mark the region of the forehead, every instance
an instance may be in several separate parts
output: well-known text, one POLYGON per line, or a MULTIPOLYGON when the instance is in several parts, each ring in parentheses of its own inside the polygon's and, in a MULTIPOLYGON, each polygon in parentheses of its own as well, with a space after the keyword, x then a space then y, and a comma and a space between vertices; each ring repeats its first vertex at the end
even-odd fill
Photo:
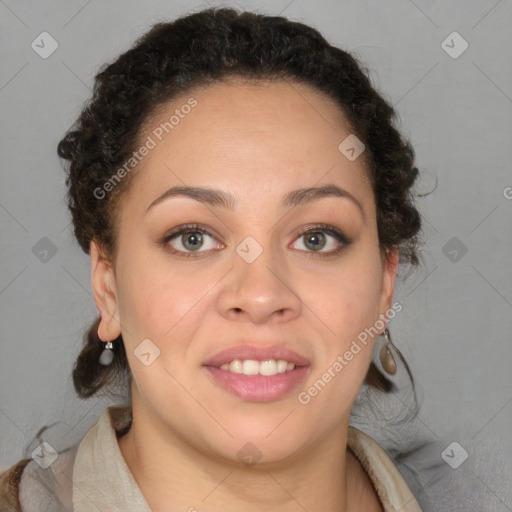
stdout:
POLYGON ((152 148, 137 166, 137 184, 130 192, 134 199, 148 204, 167 187, 178 185, 201 185, 229 189, 236 195, 269 196, 281 197, 286 190, 321 185, 322 180, 337 183, 352 191, 363 188, 370 191, 363 157, 350 162, 339 150, 339 144, 351 134, 351 129, 342 112, 331 98, 303 84, 280 81, 241 82, 237 80, 194 89, 161 106, 141 132, 138 145, 151 141, 152 148))

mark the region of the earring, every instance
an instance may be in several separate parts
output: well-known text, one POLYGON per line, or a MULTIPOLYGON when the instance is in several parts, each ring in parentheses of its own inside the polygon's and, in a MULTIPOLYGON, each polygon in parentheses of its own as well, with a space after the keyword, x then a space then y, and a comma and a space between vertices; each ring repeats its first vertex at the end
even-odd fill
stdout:
POLYGON ((99 361, 100 364, 106 366, 110 365, 113 359, 114 355, 113 350, 113 346, 112 341, 108 341, 105 347, 100 356, 99 361))
POLYGON ((393 343, 388 329, 386 328, 383 333, 386 338, 386 343, 382 347, 380 351, 380 360, 381 364, 384 369, 388 374, 393 375, 396 373, 397 369, 396 363, 390 348, 396 348, 393 343))

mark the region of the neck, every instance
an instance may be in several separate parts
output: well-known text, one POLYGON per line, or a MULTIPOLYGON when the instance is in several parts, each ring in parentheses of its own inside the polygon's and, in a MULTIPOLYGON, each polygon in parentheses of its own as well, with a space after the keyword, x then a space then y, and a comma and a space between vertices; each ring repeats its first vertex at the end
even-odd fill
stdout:
POLYGON ((352 509, 353 496, 347 494, 357 471, 357 460, 347 452, 346 446, 348 422, 331 433, 328 438, 305 449, 291 457, 286 463, 282 461, 255 465, 248 467, 236 461, 223 460, 199 451, 178 433, 158 426, 158 421, 138 421, 137 408, 133 408, 132 428, 118 440, 121 452, 129 468, 151 509, 155 512, 193 511, 214 510, 258 512, 278 509, 282 512, 295 512, 299 510, 321 510, 327 512, 344 512, 352 509))

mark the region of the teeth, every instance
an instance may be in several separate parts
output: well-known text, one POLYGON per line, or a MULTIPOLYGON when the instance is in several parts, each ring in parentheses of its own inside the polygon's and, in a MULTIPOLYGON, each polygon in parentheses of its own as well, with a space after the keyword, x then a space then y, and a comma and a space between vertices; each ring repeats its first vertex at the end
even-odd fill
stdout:
MULTIPOLYGON (((283 360, 278 360, 277 363, 277 372, 280 373, 284 373, 287 369, 288 364, 287 361, 283 360)), ((291 363, 289 364, 294 364, 292 363, 291 363)))
POLYGON ((236 361, 232 361, 229 365, 229 370, 234 373, 242 374, 242 362, 239 360, 234 360, 236 361))
POLYGON ((278 360, 270 359, 265 361, 249 360, 235 360, 220 366, 221 369, 230 371, 234 373, 248 375, 257 375, 270 376, 292 370, 295 368, 295 364, 284 360, 278 360))
POLYGON ((267 361, 262 361, 259 365, 259 372, 260 374, 265 376, 274 375, 278 373, 277 370, 277 364, 275 360, 265 360, 267 361))
POLYGON ((257 375, 260 371, 260 364, 262 364, 257 361, 253 360, 244 360, 242 364, 242 373, 245 375, 257 375))

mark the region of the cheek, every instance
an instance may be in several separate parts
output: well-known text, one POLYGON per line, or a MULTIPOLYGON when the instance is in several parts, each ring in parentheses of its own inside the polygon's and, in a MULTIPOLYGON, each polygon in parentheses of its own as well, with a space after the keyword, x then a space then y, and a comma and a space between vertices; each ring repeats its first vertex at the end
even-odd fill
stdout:
POLYGON ((119 291, 120 316, 132 345, 146 338, 153 340, 161 349, 165 348, 166 353, 175 353, 186 348, 186 340, 191 337, 200 324, 210 300, 208 293, 218 277, 210 272, 198 272, 175 265, 149 254, 132 257, 120 264, 119 280, 121 284, 119 291), (174 343, 176 339, 182 340, 181 343, 174 343))
POLYGON ((154 279, 150 277, 136 286, 127 311, 130 316, 130 324, 135 323, 135 332, 146 337, 152 338, 157 342, 168 345, 167 340, 175 337, 178 332, 183 337, 186 322, 182 321, 186 318, 191 322, 201 309, 199 302, 201 295, 200 290, 194 290, 194 284, 189 281, 185 283, 178 278, 162 280, 161 278, 154 279))
POLYGON ((347 258, 337 269, 315 280, 315 287, 309 287, 304 293, 307 303, 311 302, 315 311, 335 335, 342 340, 356 336, 363 330, 373 324, 378 316, 380 294, 382 278, 378 258, 369 258, 365 260, 354 255, 350 262, 347 258))
POLYGON ((186 289, 181 281, 171 274, 168 269, 163 269, 161 263, 141 252, 131 251, 130 257, 118 260, 118 302, 121 321, 124 325, 129 336, 156 339, 165 334, 177 322, 176 317, 183 314, 182 310, 186 307, 186 289))
MULTIPOLYGON (((374 263, 370 257, 366 262, 355 261, 320 281, 321 285, 310 289, 308 300, 316 306, 311 308, 321 321, 314 321, 319 326, 318 331, 324 333, 322 342, 317 346, 316 351, 318 357, 315 371, 311 379, 311 387, 305 390, 306 398, 310 397, 315 407, 328 410, 327 416, 334 419, 344 414, 355 398, 365 376, 372 357, 375 340, 368 329, 373 326, 377 318, 380 293, 380 270, 378 258, 374 263)), ((304 297, 309 294, 305 290, 304 297)))

